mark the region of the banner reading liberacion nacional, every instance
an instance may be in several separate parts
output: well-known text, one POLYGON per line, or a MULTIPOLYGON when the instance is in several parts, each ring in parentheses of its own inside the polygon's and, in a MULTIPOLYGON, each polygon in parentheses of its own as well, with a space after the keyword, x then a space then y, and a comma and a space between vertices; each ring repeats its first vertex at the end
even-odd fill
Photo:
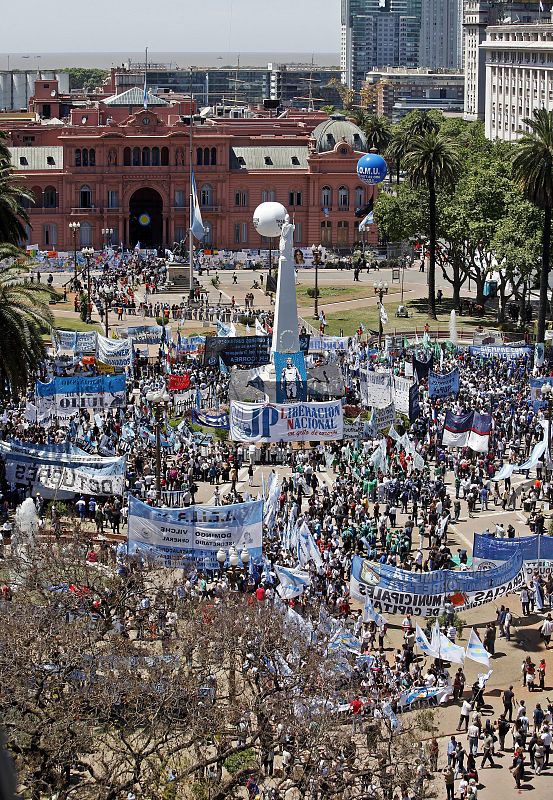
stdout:
POLYGON ((278 442, 319 440, 334 440, 343 438, 343 411, 341 402, 338 400, 324 403, 271 404, 267 403, 250 404, 232 401, 230 408, 230 437, 233 441, 250 442, 278 442))
POLYGON ((217 552, 222 548, 226 553, 233 544, 239 551, 246 547, 253 561, 262 557, 263 501, 253 501, 225 506, 195 506, 180 509, 154 508, 131 496, 129 500, 128 533, 129 553, 144 552, 162 560, 169 567, 186 566, 194 563, 205 569, 218 569, 217 552))
POLYGON ((353 560, 350 587, 351 598, 362 601, 369 595, 376 610, 384 614, 410 614, 415 617, 438 617, 443 608, 445 600, 449 599, 458 611, 495 602, 520 588, 525 582, 522 551, 518 549, 512 556, 510 561, 481 572, 440 570, 422 574, 409 572, 363 559, 357 556, 353 560))
POLYGON ((70 420, 79 414, 82 409, 97 410, 116 408, 125 406, 126 396, 125 390, 126 382, 124 375, 102 375, 93 377, 85 376, 57 377, 47 383, 37 381, 35 390, 36 394, 37 421, 41 422, 54 418, 61 424, 68 424, 70 420))

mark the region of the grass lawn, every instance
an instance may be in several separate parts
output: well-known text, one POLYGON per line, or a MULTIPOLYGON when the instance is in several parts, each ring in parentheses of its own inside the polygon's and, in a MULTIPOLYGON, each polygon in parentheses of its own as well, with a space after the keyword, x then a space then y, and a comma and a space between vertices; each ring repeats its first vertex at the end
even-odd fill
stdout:
POLYGON ((78 317, 61 316, 55 315, 54 318, 54 327, 57 329, 75 331, 100 331, 101 329, 98 324, 88 324, 84 322, 78 317))
MULTIPOLYGON (((374 297, 374 292, 372 284, 356 285, 321 286, 319 282, 319 304, 323 304, 327 305, 331 303, 352 300, 374 297)), ((314 289, 314 283, 312 284, 300 284, 296 287, 297 291, 298 307, 313 307, 314 299, 308 295, 308 289, 314 289)), ((399 291, 398 287, 389 287, 389 293, 392 294, 399 291)))
MULTIPOLYGON (((426 307, 428 302, 424 299, 416 299, 405 303, 410 314, 409 318, 396 318, 395 314, 399 301, 384 303, 389 319, 388 324, 384 326, 384 334, 392 334, 396 331, 400 332, 417 330, 422 335, 425 325, 427 321, 431 331, 448 329, 452 304, 451 300, 444 300, 438 309, 437 321, 428 319, 426 307)), ((378 331, 378 313, 376 307, 371 306, 361 309, 353 309, 336 312, 330 312, 326 314, 328 325, 326 333, 330 335, 339 335, 341 330, 348 336, 354 334, 361 323, 368 330, 378 331)), ((457 316, 457 329, 475 328, 481 325, 485 328, 493 328, 497 327, 495 312, 479 317, 457 316)))

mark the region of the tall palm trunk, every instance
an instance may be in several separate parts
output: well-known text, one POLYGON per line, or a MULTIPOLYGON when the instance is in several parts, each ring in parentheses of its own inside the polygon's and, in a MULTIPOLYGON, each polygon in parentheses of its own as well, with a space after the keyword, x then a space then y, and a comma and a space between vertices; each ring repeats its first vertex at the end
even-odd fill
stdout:
POLYGON ((551 231, 552 217, 552 206, 546 206, 544 210, 544 224, 542 244, 542 264, 540 276, 540 295, 538 316, 537 343, 544 343, 545 337, 545 324, 547 312, 548 294, 548 283, 550 264, 551 231))
POLYGON ((428 316, 432 319, 436 320, 435 289, 436 246, 436 194, 434 177, 432 173, 428 180, 429 196, 429 226, 430 252, 428 276, 428 316))

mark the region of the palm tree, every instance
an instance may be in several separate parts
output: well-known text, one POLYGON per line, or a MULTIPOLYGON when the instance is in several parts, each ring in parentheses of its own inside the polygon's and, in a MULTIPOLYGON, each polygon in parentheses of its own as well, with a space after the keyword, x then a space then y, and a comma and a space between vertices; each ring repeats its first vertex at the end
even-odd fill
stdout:
POLYGON ((409 147, 412 135, 409 129, 405 127, 396 126, 392 133, 392 137, 385 154, 388 161, 394 161, 396 168, 396 182, 398 186, 400 182, 400 177, 401 163, 409 147))
POLYGON ((428 316, 436 320, 435 297, 436 232, 436 192, 438 187, 453 186, 457 179, 461 164, 459 144, 457 140, 439 132, 433 131, 420 136, 416 136, 411 139, 404 160, 404 164, 409 176, 410 183, 415 188, 424 188, 428 190, 429 206, 429 239, 430 259, 428 277, 428 316))
POLYGON ((422 136, 428 133, 437 133, 440 128, 439 124, 428 112, 417 110, 412 112, 404 118, 403 123, 404 127, 409 131, 412 136, 422 136))
POLYGON ((53 317, 47 301, 54 293, 42 284, 26 282, 29 271, 24 264, 25 255, 13 245, 0 244, 0 393, 21 396, 46 353, 42 334, 50 330, 53 323, 53 317))
POLYGON ((547 306, 548 282, 550 264, 551 230, 553 202, 553 112, 542 108, 534 111, 531 119, 524 119, 523 123, 531 130, 522 136, 518 143, 513 160, 513 171, 515 179, 528 200, 544 211, 544 217, 542 237, 542 259, 540 275, 540 298, 538 316, 537 341, 544 344, 545 336, 545 325, 547 306))
POLYGON ((29 224, 29 220, 25 205, 35 202, 33 194, 22 186, 14 183, 13 176, 14 171, 11 165, 11 156, 7 142, 7 136, 5 132, 0 131, 0 243, 9 243, 17 245, 26 239, 25 223, 29 224))
POLYGON ((380 153, 386 150, 391 140, 392 136, 390 125, 387 117, 374 114, 366 115, 365 123, 363 129, 367 137, 369 149, 375 149, 380 153))

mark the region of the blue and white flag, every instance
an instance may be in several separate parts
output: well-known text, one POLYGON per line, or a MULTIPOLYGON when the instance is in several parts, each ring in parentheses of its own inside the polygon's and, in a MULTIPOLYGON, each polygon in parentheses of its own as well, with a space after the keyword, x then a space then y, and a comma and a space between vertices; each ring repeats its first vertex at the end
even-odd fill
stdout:
POLYGON ((204 426, 228 430, 229 428, 229 421, 228 414, 224 413, 220 414, 210 414, 201 412, 197 409, 193 409, 193 416, 196 423, 204 426))
POLYGON ((310 586, 311 582, 309 574, 305 571, 293 569, 275 564, 274 569, 276 575, 279 581, 279 586, 277 586, 277 591, 280 597, 284 600, 289 600, 301 596, 306 588, 310 586))
POLYGON ((463 647, 456 645, 446 636, 442 633, 440 637, 439 655, 440 659, 448 661, 452 663, 464 664, 465 658, 465 651, 463 647))
POLYGON ((425 655, 434 658, 438 657, 437 653, 432 647, 425 634, 422 630, 418 624, 416 626, 415 643, 421 652, 425 655))
POLYGON ((388 701, 382 705, 382 713, 389 719, 390 723, 391 731, 395 732, 399 730, 401 726, 399 721, 396 715, 393 710, 390 702, 388 701))
POLYGON ((192 173, 192 213, 191 230, 193 234, 197 239, 202 240, 204 239, 206 233, 202 218, 201 211, 198 199, 194 173, 192 173))
POLYGON ((299 529, 297 537, 297 548, 298 560, 301 566, 305 567, 309 561, 313 561, 317 567, 322 566, 323 561, 321 554, 309 529, 304 521, 299 529))
POLYGON ((371 210, 361 222, 359 225, 359 231, 362 232, 370 225, 374 224, 374 212, 372 211, 371 210))
POLYGON ((368 595, 365 600, 363 611, 363 622, 374 621, 377 626, 379 627, 388 625, 388 621, 380 614, 375 609, 371 599, 368 595))
POLYGON ((472 660, 483 664, 489 667, 490 654, 485 649, 480 639, 472 627, 466 649, 466 657, 472 660))

